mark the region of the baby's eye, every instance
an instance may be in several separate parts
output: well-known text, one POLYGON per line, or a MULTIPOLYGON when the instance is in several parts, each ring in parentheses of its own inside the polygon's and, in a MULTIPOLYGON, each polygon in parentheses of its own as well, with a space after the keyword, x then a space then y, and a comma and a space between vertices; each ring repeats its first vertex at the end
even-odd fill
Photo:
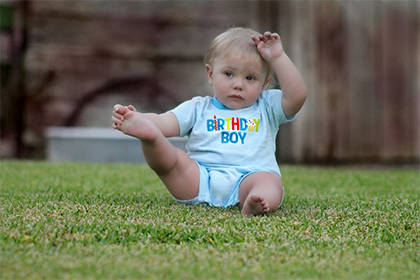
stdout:
POLYGON ((233 73, 231 72, 225 72, 225 75, 228 77, 232 77, 233 75, 233 73))
POLYGON ((247 75, 246 80, 251 81, 255 80, 256 79, 252 76, 248 76, 247 75))

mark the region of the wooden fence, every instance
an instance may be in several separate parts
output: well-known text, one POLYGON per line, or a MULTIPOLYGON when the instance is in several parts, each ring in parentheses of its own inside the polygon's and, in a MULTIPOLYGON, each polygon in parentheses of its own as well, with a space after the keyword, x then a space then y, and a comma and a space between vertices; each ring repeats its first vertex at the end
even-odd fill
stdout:
MULTIPOLYGON (((29 7, 26 12, 27 26, 27 48, 25 52, 25 107, 22 111, 24 132, 22 144, 26 149, 26 156, 42 155, 44 143, 44 129, 48 126, 109 126, 112 105, 116 103, 131 103, 144 110, 164 111, 193 96, 211 94, 201 60, 211 39, 229 26, 248 26, 260 31, 273 30, 280 33, 287 52, 303 74, 309 90, 308 101, 293 123, 280 127, 278 156, 279 161, 310 162, 362 161, 377 162, 389 161, 418 162, 420 158, 420 87, 419 2, 415 1, 27 1, 29 7)), ((2 143, 13 133, 13 125, 2 126, 2 143)), ((8 117, 2 113, 3 120, 8 117)))
POLYGON ((280 15, 280 29, 285 26, 288 43, 292 56, 304 75, 310 91, 308 101, 292 129, 292 157, 299 161, 418 161, 420 152, 420 105, 419 68, 420 64, 419 25, 419 1, 334 1, 306 2, 296 1, 285 3, 280 15))

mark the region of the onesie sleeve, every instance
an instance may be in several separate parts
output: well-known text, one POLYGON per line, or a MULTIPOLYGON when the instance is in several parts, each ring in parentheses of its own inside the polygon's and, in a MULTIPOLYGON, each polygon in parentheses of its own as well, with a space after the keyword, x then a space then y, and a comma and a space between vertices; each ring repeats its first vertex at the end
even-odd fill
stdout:
POLYGON ((199 106, 200 108, 200 99, 199 97, 195 97, 192 99, 184 102, 179 105, 173 109, 169 111, 173 113, 176 117, 178 121, 179 125, 180 133, 180 137, 186 136, 190 136, 189 135, 196 121, 196 111, 199 106))
POLYGON ((279 126, 284 123, 286 123, 292 121, 296 118, 296 114, 288 118, 286 118, 282 105, 282 101, 283 93, 281 90, 276 89, 272 89, 264 92, 263 95, 264 101, 268 110, 269 114, 270 114, 272 119, 275 120, 277 126, 279 126))

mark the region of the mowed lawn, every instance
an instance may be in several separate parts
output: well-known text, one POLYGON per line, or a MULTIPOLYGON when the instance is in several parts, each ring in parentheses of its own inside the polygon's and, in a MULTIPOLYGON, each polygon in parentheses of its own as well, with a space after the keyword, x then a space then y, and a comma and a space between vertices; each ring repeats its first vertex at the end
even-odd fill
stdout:
POLYGON ((420 174, 417 168, 377 167, 341 167, 337 168, 290 166, 281 166, 286 195, 281 209, 276 213, 261 217, 242 217, 238 207, 224 209, 199 206, 188 206, 176 204, 155 174, 147 166, 131 165, 79 164, 56 164, 44 162, 12 161, 1 161, 0 222, 0 279, 265 279, 420 279, 420 174))

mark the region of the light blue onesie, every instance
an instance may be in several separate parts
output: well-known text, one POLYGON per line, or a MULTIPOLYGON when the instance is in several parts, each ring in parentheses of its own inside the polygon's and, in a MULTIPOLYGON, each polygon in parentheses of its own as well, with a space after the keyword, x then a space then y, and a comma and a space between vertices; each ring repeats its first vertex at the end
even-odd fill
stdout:
POLYGON ((189 156, 197 162, 200 168, 200 184, 198 197, 190 200, 177 201, 182 203, 193 204, 206 203, 213 206, 221 206, 225 207, 235 205, 239 202, 238 193, 238 188, 242 180, 251 173, 259 171, 268 171, 273 172, 281 176, 279 168, 275 158, 276 136, 280 125, 294 119, 295 115, 287 119, 281 106, 282 90, 269 90, 262 93, 256 103, 243 109, 233 110, 226 107, 215 98, 209 97, 196 97, 179 105, 171 111, 176 115, 180 128, 180 136, 188 136, 189 139, 186 146, 189 156))

